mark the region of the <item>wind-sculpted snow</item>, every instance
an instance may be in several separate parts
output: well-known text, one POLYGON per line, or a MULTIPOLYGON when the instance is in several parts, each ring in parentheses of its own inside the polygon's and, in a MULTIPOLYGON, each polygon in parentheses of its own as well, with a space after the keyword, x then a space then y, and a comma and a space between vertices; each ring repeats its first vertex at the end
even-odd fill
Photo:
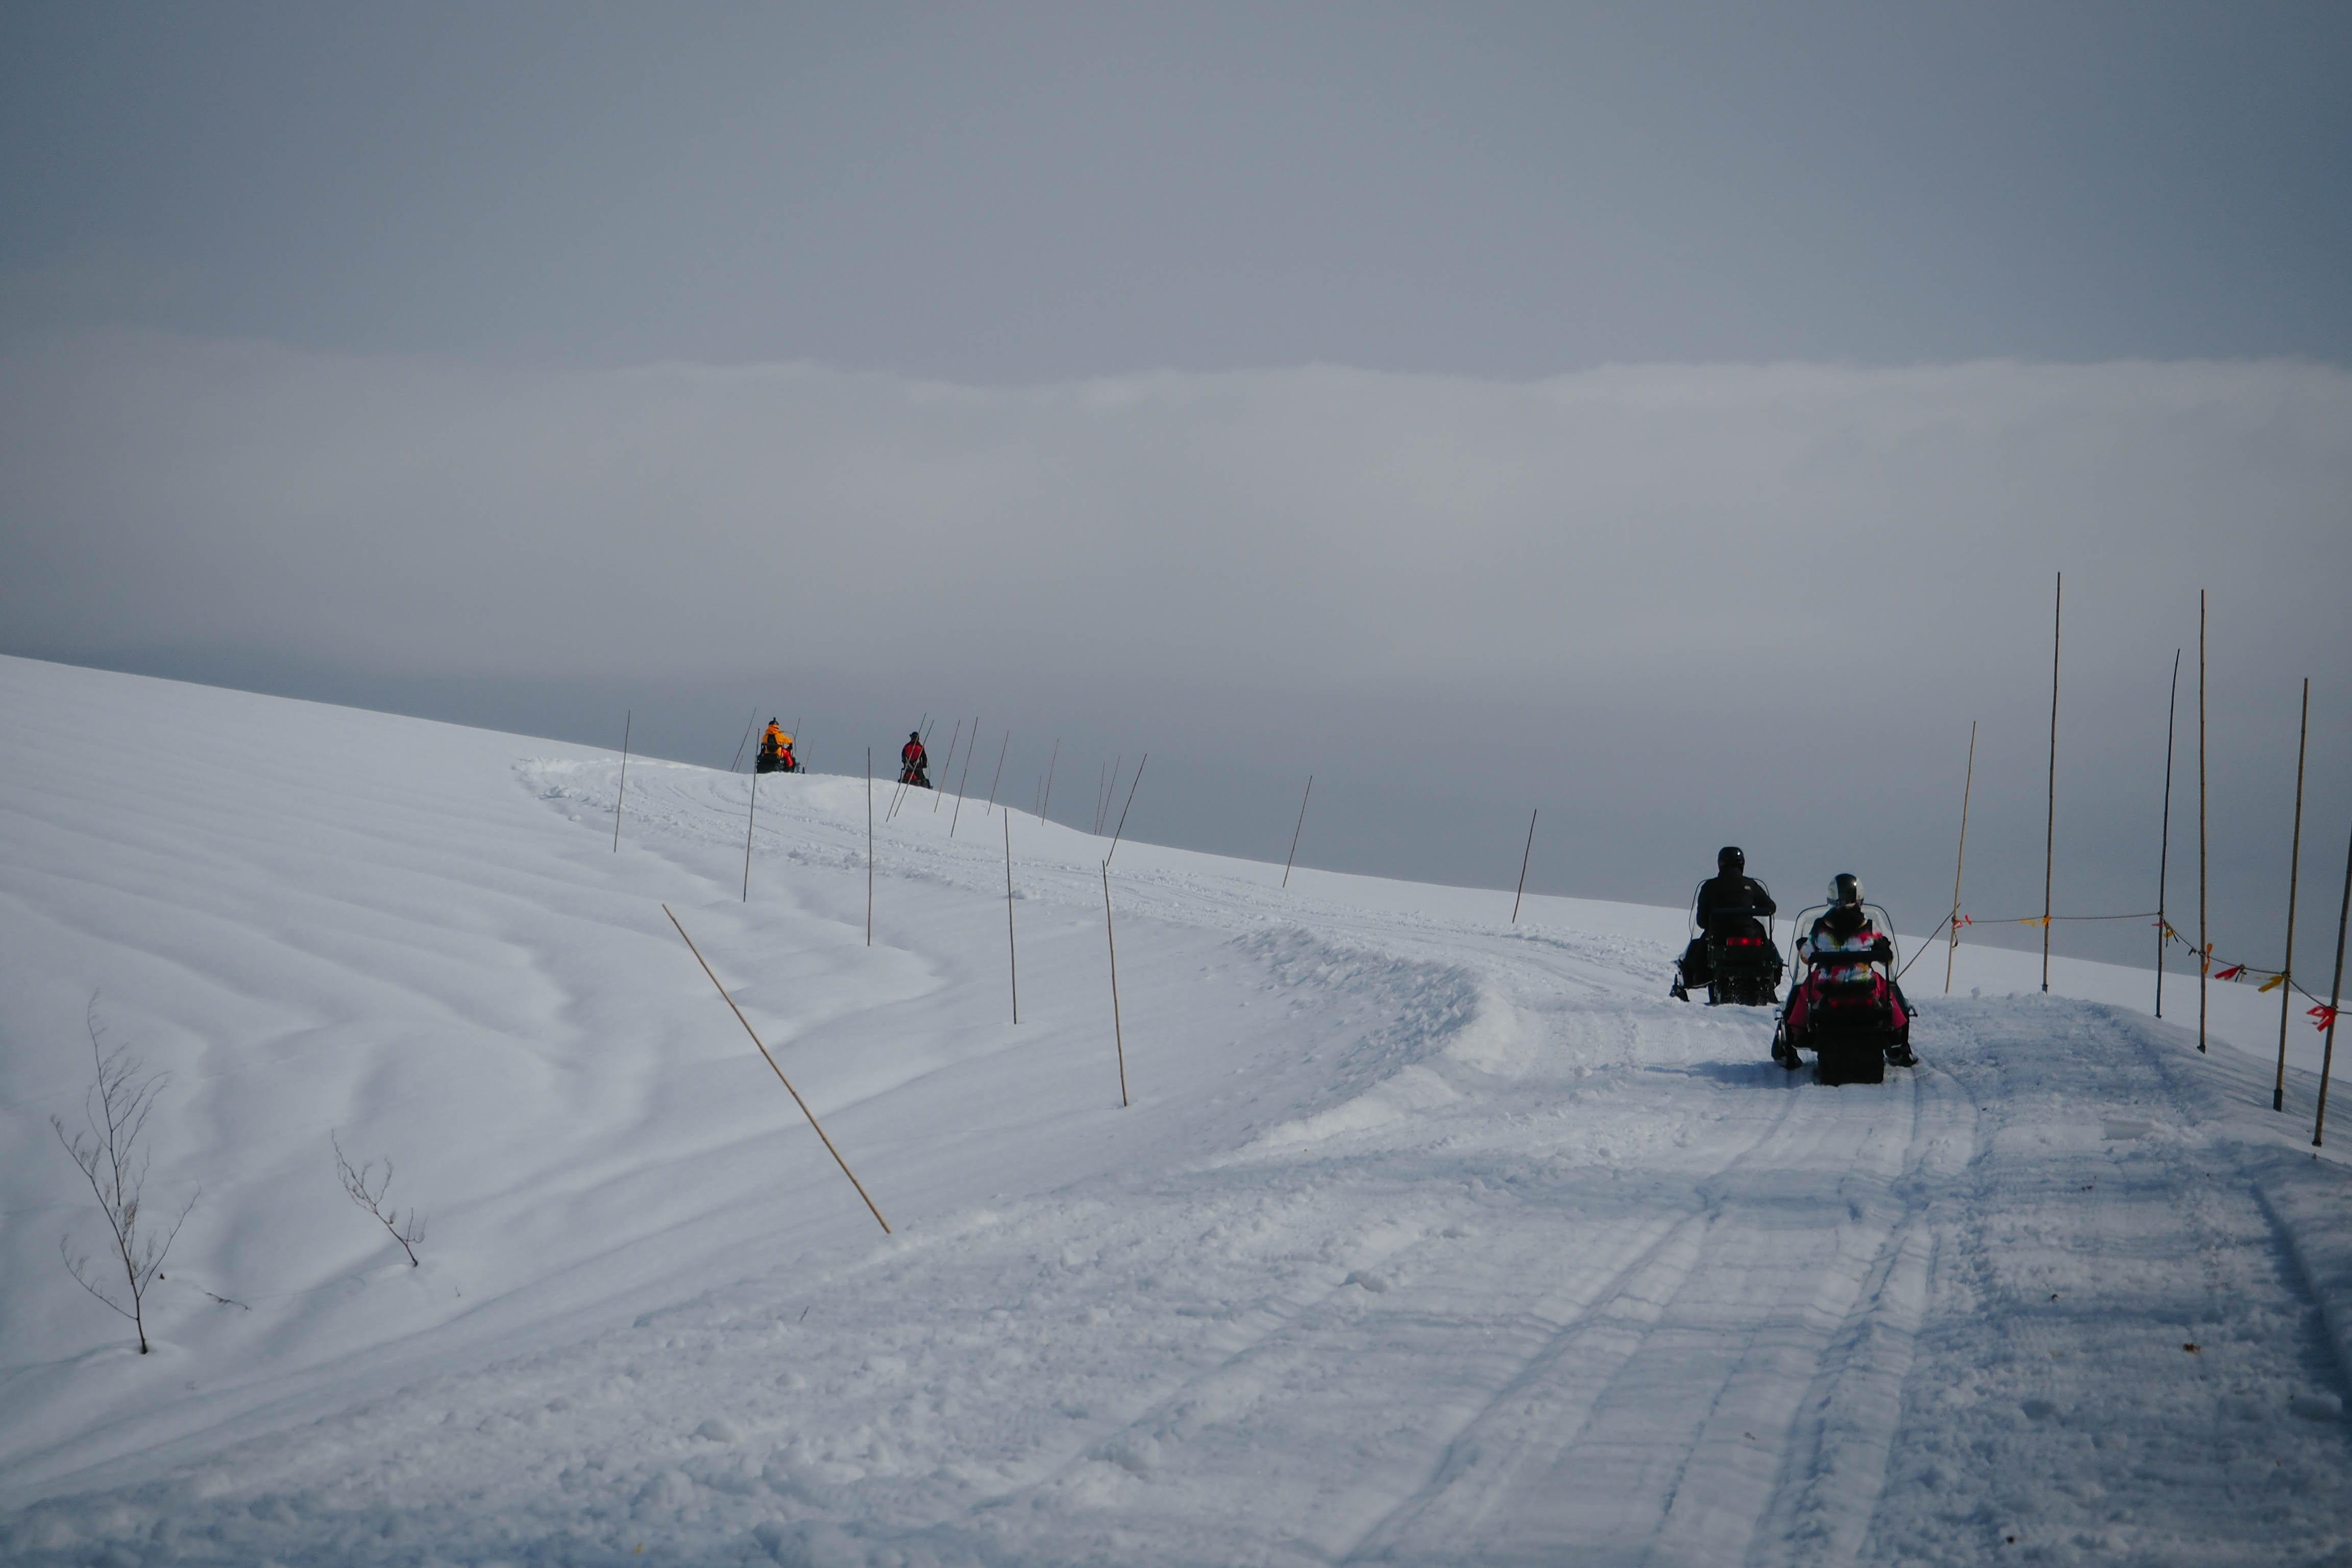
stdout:
MULTIPOLYGON (((0 1559, 14 1563, 1656 1563, 2352 1562, 2352 1180, 2306 1147, 2311 1078, 2290 1075, 2292 1119, 2269 1111, 2269 1067, 2105 1001, 2033 994, 2031 963, 1963 949, 1958 998, 1919 994, 1921 1068, 1874 1087, 1820 1089, 1768 1062, 1769 1016, 1665 1000, 1676 913, 1536 898, 1512 926, 1507 891, 1409 887, 1123 844, 1112 869, 1129 1092, 1123 1110, 1111 1040, 1099 837, 1017 816, 1011 824, 1023 1023, 1009 1022, 1003 813, 876 785, 875 946, 866 946, 865 782, 821 775, 762 779, 743 898, 748 776, 633 758, 615 852, 616 759, 509 736, 0 660, 0 954, 8 965, 0 1154, 0 1559), (154 1142, 157 1190, 204 1192, 168 1268, 145 1359, 57 1265, 57 1236, 89 1223, 42 1120, 79 1103, 90 991, 110 1037, 173 1072, 154 1142), (893 1223, 883 1237, 659 911, 670 903, 893 1223), (354 1155, 397 1160, 396 1198, 430 1213, 416 1269, 334 1184, 328 1130, 354 1155), (119 766, 115 738, 162 711, 180 740, 167 777, 119 766)), ((2105 998, 2133 977, 2061 964, 2063 988, 2105 998)))

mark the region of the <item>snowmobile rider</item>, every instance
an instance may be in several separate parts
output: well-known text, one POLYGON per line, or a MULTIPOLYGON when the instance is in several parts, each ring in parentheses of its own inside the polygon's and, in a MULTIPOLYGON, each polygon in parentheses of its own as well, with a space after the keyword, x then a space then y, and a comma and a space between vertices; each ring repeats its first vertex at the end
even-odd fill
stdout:
POLYGON ((900 784, 928 789, 932 787, 928 776, 928 756, 919 731, 911 731, 901 753, 902 768, 900 784))
POLYGON ((1746 876, 1744 850, 1733 845, 1718 850, 1717 876, 1703 882, 1697 892, 1696 919, 1703 934, 1750 934, 1742 919, 1758 921, 1776 914, 1776 903, 1761 883, 1746 876))
MULTIPOLYGON (((1853 873, 1838 873, 1829 886, 1830 908, 1815 921, 1798 951, 1801 961, 1829 980, 1859 978, 1857 972, 1874 963, 1891 965, 1894 952, 1890 938, 1877 931, 1864 905, 1864 888, 1853 873)), ((1892 995, 1895 1040, 1885 1048, 1888 1062, 1907 1068, 1917 1064, 1906 1040, 1911 1008, 1890 973, 1886 981, 1892 995)), ((1801 998, 1792 996, 1791 1034, 1801 1027, 1804 1010, 1801 998)))
POLYGON ((793 750, 793 741, 791 735, 782 731, 779 720, 772 717, 761 740, 755 767, 758 773, 784 772, 799 772, 793 750))
POLYGON ((1699 933, 1689 943, 1678 964, 1679 974, 1672 994, 1686 1000, 1688 986, 1709 984, 1712 977, 1706 948, 1710 936, 1752 935, 1769 936, 1761 922, 1776 913, 1776 903, 1761 883, 1745 875, 1745 852, 1738 846, 1726 846, 1717 852, 1717 875, 1702 882, 1697 891, 1695 914, 1699 933))

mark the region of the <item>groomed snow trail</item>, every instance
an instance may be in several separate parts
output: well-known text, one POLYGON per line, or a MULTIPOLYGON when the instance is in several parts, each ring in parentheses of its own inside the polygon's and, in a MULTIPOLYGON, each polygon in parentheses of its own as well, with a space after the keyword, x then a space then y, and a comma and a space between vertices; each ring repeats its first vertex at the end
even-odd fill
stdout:
POLYGON ((0 660, 9 735, 0 815, 0 928, 9 957, 5 1262, 0 1550, 10 1562, 1079 1563, 2352 1563, 2352 1447, 2342 1415, 2352 1341, 2352 1182, 2269 1113, 2267 1068, 2112 1005, 2000 992, 2010 954, 1963 952, 1963 1000, 1921 995, 1921 1070, 1825 1090, 1768 1062, 1769 1018, 1664 999, 1678 915, 1547 898, 1509 927, 1507 894, 1367 882, 1125 843, 1112 869, 1134 1107, 1120 1110, 1110 1052, 1097 837, 1014 818, 1024 1024, 1006 1020, 1003 822, 970 803, 957 837, 919 796, 882 829, 876 947, 865 947, 864 786, 829 776, 761 780, 750 902, 739 898, 748 777, 633 761, 620 854, 610 850, 615 763, 570 747, 55 667, 0 660), (94 987, 112 1034, 182 1075, 157 1175, 205 1184, 144 1361, 54 1264, 74 1176, 40 1121, 74 1110, 79 1011, 94 987), (435 1225, 415 1271, 341 1205, 324 1152, 331 1124, 362 1154, 394 1152, 435 1225), (694 934, 899 1231, 882 1238, 661 918, 666 899, 694 934), (100 747, 161 705, 188 753, 168 786, 113 775, 100 747), (383 763, 347 779, 317 761, 356 747, 383 763))

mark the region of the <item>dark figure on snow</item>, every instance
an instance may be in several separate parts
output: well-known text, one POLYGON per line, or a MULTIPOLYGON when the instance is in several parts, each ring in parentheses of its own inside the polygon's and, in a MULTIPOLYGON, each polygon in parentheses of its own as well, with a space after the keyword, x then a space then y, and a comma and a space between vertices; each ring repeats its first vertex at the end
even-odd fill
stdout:
POLYGON ((758 773, 787 772, 792 773, 799 771, 793 749, 793 741, 791 735, 782 731, 779 720, 772 718, 761 737, 754 767, 758 773))
POLYGON ((901 752, 902 772, 899 783, 903 784, 929 789, 932 787, 928 776, 928 757, 919 731, 911 731, 901 752))
POLYGON ((1744 850, 1729 845, 1718 851, 1717 874, 1703 882, 1697 890, 1693 916, 1699 931, 1685 949, 1671 994, 1687 1000, 1689 987, 1717 985, 1711 950, 1735 941, 1744 946, 1761 946, 1757 957, 1769 956, 1766 1001, 1778 980, 1780 967, 1767 922, 1776 911, 1776 903, 1762 883, 1746 875, 1744 850))
POLYGON ((1895 952, 1889 937, 1877 930, 1864 905, 1863 886, 1853 873, 1838 873, 1829 887, 1830 908, 1815 921, 1796 951, 1810 973, 1792 993, 1783 1032, 1790 1048, 1805 1042, 1814 1011, 1832 989, 1867 987, 1874 1000, 1884 1009, 1886 1022, 1885 1058, 1890 1065, 1907 1067, 1917 1065, 1907 1037, 1912 1009, 1891 974, 1872 974, 1871 965, 1891 966, 1895 952))

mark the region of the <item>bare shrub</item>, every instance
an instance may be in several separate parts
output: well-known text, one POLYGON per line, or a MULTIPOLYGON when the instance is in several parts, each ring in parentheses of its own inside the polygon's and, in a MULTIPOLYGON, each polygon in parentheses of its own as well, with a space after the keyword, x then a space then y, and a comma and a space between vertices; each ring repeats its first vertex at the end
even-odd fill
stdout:
POLYGON ((339 1177, 347 1194, 382 1225, 402 1247, 414 1268, 420 1263, 414 1247, 425 1240, 425 1221, 412 1207, 404 1215, 383 1205, 394 1171, 390 1159, 383 1161, 383 1177, 371 1188, 370 1173, 374 1168, 374 1162, 355 1169, 340 1148, 339 1139, 331 1131, 339 1177))
MULTIPOLYGON (((94 1298, 133 1322, 142 1355, 151 1351, 143 1322, 143 1300, 160 1272, 171 1245, 201 1193, 193 1194, 165 1226, 151 1226, 142 1211, 143 1186, 151 1159, 142 1143, 143 1131, 167 1075, 144 1073, 142 1064, 124 1048, 104 1049, 93 997, 85 1016, 95 1066, 95 1080, 85 1100, 88 1131, 69 1133, 61 1118, 51 1116, 53 1129, 87 1179, 107 1221, 120 1265, 124 1268, 127 1306, 94 1279, 88 1258, 72 1253, 69 1236, 60 1236, 60 1254, 73 1278, 94 1298)), ((97 1273, 110 1276, 111 1269, 101 1265, 97 1273)))

